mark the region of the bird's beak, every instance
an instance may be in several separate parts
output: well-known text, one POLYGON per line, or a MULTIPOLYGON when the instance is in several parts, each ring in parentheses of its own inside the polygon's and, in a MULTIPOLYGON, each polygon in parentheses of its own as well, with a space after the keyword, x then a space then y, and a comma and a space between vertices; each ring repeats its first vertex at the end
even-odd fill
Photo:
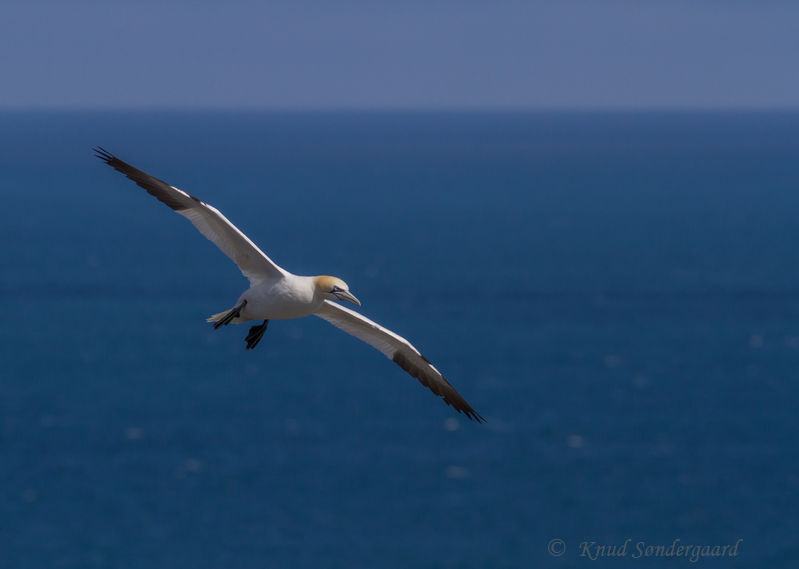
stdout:
POLYGON ((361 306, 361 302, 352 294, 348 291, 336 291, 335 296, 340 300, 345 300, 353 303, 357 305, 357 306, 361 306))

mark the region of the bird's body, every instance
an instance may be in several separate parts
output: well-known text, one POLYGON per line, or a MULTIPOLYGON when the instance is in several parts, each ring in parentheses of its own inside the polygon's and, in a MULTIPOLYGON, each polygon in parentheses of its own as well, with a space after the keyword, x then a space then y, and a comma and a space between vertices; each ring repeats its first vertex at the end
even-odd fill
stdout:
POLYGON ((243 293, 236 302, 237 305, 243 301, 247 301, 239 316, 231 323, 240 323, 258 319, 272 320, 301 318, 315 313, 324 302, 324 298, 315 284, 315 277, 301 276, 288 273, 283 276, 269 278, 252 286, 243 293))
POLYGON ((191 221, 195 227, 232 259, 250 282, 250 287, 242 293, 233 307, 207 318, 217 328, 226 324, 263 320, 263 324, 251 327, 246 340, 248 349, 254 348, 264 335, 269 321, 298 318, 315 315, 376 348, 459 412, 474 420, 483 421, 482 417, 465 401, 433 365, 405 339, 354 311, 339 305, 336 301, 348 301, 360 306, 360 301, 352 294, 344 280, 330 276, 297 276, 276 264, 216 209, 191 195, 124 162, 99 147, 96 154, 112 167, 126 175, 149 193, 191 221))

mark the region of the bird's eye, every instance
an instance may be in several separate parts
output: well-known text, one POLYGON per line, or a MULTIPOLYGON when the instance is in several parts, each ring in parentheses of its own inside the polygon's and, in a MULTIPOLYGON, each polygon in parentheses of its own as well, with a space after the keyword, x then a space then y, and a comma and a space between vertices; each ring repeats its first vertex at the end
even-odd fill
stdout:
POLYGON ((341 288, 337 286, 333 286, 331 293, 340 292, 342 292, 342 290, 341 288))

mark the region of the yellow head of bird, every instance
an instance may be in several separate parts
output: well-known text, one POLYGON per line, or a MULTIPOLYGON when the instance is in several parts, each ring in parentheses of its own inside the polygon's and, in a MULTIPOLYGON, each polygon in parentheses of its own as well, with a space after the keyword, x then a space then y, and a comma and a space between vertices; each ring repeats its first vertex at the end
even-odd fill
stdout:
POLYGON ((315 285, 318 293, 326 299, 336 301, 349 301, 361 307, 361 302, 350 292, 347 284, 342 280, 336 277, 324 275, 315 278, 315 285))

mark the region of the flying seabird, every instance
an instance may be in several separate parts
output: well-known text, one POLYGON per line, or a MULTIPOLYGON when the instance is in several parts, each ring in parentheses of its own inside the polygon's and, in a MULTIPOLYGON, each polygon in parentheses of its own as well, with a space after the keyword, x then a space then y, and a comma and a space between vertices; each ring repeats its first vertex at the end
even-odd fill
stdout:
POLYGON ((243 274, 250 281, 250 286, 239 298, 231 309, 213 315, 206 320, 213 323, 215 329, 227 324, 263 320, 261 324, 251 327, 245 339, 247 349, 253 349, 263 337, 270 320, 298 318, 314 314, 374 347, 454 408, 471 419, 480 422, 485 421, 466 401, 431 363, 406 339, 374 322, 359 313, 338 304, 333 301, 347 301, 361 307, 360 301, 352 294, 344 280, 330 276, 298 276, 277 265, 219 211, 195 197, 126 163, 101 147, 93 150, 106 163, 129 178, 157 199, 188 219, 207 238, 236 263, 243 274))

